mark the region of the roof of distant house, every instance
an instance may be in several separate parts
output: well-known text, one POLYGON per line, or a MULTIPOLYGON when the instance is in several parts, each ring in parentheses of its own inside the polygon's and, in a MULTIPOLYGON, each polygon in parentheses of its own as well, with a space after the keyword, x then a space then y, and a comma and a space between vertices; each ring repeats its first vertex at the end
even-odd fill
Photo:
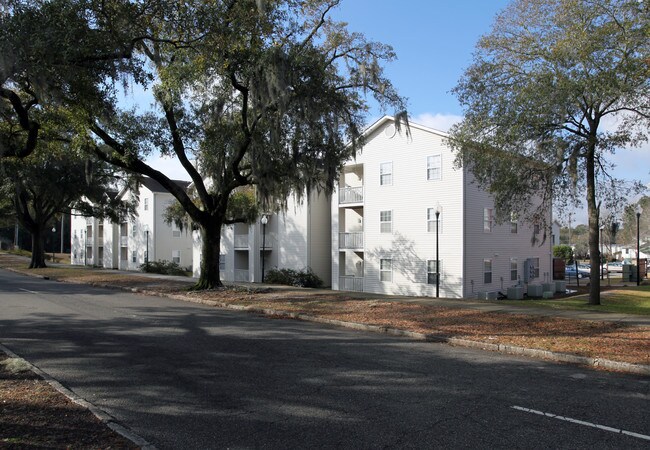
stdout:
MULTIPOLYGON (((162 186, 159 182, 151 178, 147 177, 143 177, 142 184, 152 192, 163 192, 165 193, 169 191, 162 186)), ((185 190, 186 190, 190 183, 189 181, 177 180, 170 180, 173 182, 185 190)))

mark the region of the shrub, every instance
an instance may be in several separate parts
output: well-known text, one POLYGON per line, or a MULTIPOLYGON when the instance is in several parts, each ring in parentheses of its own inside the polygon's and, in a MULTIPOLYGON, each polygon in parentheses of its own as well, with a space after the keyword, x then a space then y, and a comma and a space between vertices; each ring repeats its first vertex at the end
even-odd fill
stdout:
POLYGON ((280 284, 300 287, 315 288, 319 288, 323 286, 323 281, 309 268, 298 271, 291 269, 282 268, 284 269, 271 269, 265 276, 265 282, 271 284, 280 284))
POLYGON ((159 274, 170 275, 187 276, 188 269, 180 267, 177 263, 164 260, 159 261, 152 261, 145 263, 140 266, 140 271, 147 273, 155 273, 159 274))

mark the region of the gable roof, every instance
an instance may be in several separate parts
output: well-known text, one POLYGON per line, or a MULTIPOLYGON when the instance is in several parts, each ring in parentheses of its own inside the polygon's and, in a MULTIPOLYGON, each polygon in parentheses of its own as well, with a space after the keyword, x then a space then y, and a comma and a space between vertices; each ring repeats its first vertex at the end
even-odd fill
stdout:
MULTIPOLYGON (((142 177, 142 185, 151 191, 157 193, 166 193, 169 191, 162 186, 159 182, 151 178, 147 177, 142 177)), ((186 190, 190 183, 189 181, 177 180, 170 180, 176 184, 183 189, 186 190)))
MULTIPOLYGON (((389 122, 395 123, 395 117, 390 116, 386 115, 375 122, 366 129, 363 134, 364 136, 368 136, 376 130, 380 128, 385 124, 389 122)), ((450 136, 448 133, 415 123, 409 120, 409 127, 420 130, 439 135, 446 138, 450 136)))

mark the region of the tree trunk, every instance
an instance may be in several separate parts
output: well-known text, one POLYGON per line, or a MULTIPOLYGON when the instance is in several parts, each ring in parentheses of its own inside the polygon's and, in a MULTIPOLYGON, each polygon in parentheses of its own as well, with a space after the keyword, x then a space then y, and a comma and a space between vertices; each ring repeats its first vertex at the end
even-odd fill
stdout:
POLYGON ((31 260, 29 268, 43 268, 47 267, 45 263, 44 252, 44 237, 41 229, 37 228, 31 231, 32 241, 32 253, 31 260))
POLYGON ((222 286, 220 279, 220 269, 219 264, 220 250, 221 228, 222 224, 220 223, 211 223, 207 226, 201 225, 202 248, 201 263, 200 262, 201 269, 199 278, 197 282, 193 287, 194 290, 214 289, 222 286))
POLYGON ((591 269, 590 270, 590 280, 589 305, 600 305, 600 287, 601 257, 599 247, 599 210, 596 203, 595 188, 595 141, 589 143, 586 160, 586 168, 587 174, 586 178, 588 219, 589 233, 588 239, 591 269))

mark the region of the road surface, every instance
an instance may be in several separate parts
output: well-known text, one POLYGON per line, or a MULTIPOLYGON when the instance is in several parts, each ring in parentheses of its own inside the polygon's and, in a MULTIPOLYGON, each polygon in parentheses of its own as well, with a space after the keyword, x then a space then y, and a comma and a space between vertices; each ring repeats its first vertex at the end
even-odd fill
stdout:
POLYGON ((159 448, 562 448, 617 449, 650 448, 650 378, 601 372, 581 368, 438 344, 421 342, 291 320, 278 320, 160 298, 31 278, 0 270, 0 342, 19 354, 159 448))

